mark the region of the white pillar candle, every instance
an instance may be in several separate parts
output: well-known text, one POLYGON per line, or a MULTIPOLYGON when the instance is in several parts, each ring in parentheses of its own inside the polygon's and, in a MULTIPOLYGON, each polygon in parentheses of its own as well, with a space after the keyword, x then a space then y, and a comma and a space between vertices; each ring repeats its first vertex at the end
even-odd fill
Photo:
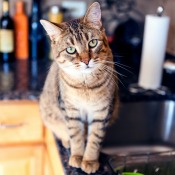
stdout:
POLYGON ((156 89, 160 87, 162 78, 162 71, 163 63, 165 55, 167 40, 168 31, 169 27, 169 17, 165 16, 158 17, 160 16, 147 15, 146 18, 144 32, 144 36, 142 52, 141 64, 139 76, 139 80, 138 85, 146 89, 156 89))

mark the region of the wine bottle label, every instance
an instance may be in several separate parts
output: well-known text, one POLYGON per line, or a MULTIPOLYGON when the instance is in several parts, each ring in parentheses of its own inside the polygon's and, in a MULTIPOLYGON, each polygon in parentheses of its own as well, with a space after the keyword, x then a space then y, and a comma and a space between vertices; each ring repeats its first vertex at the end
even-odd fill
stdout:
POLYGON ((11 30, 1 29, 0 32, 0 52, 10 53, 14 51, 14 39, 13 30, 11 30))

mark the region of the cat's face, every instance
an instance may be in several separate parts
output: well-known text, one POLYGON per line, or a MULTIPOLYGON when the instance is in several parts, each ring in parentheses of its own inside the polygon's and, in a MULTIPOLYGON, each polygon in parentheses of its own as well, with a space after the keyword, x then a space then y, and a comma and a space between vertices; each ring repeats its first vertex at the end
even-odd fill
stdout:
POLYGON ((52 49, 54 58, 59 65, 59 67, 63 69, 67 72, 71 74, 91 73, 95 71, 101 67, 105 64, 105 59, 111 61, 112 58, 111 51, 108 44, 104 30, 101 23, 101 14, 100 7, 98 3, 94 3, 88 10, 84 18, 60 24, 59 26, 43 20, 41 22, 48 33, 51 39, 52 43, 52 49))

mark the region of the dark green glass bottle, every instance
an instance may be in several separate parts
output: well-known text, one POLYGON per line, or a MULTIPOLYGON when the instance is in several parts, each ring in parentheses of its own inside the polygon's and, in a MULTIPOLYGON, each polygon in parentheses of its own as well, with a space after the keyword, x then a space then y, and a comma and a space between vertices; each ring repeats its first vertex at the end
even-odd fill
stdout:
POLYGON ((14 56, 14 28, 13 21, 10 16, 9 13, 9 4, 8 0, 4 0, 2 4, 2 17, 0 19, 0 61, 2 62, 6 62, 13 61, 15 59, 14 56))

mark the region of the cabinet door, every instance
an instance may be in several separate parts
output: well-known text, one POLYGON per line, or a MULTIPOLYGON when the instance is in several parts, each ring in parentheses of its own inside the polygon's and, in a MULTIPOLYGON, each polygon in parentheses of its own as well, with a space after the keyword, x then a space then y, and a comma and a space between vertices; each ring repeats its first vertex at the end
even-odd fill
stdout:
POLYGON ((43 152, 44 150, 42 145, 37 145, 35 146, 22 146, 8 147, 0 148, 0 175, 43 175, 42 170, 43 172, 43 152))
POLYGON ((49 158, 48 152, 46 151, 45 150, 44 159, 44 168, 43 166, 44 170, 44 175, 54 175, 52 167, 51 162, 49 158))
POLYGON ((65 175, 65 173, 61 159, 58 149, 56 142, 53 135, 50 131, 51 130, 46 129, 45 132, 45 140, 46 150, 48 157, 49 163, 50 161, 50 166, 52 171, 49 173, 53 173, 51 174, 47 173, 47 171, 45 171, 46 173, 44 174, 49 175, 65 175))

